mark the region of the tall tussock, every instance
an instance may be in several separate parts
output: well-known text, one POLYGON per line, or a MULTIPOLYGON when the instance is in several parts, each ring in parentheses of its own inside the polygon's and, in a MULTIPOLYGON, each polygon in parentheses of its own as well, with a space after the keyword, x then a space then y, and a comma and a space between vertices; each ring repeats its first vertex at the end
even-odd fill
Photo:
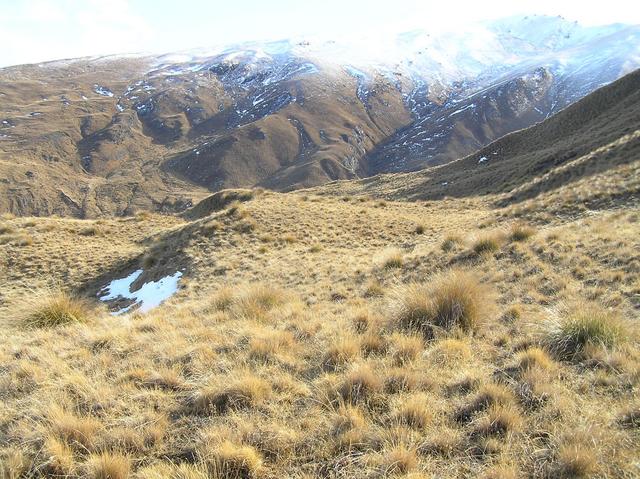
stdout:
POLYGON ((229 287, 221 289, 212 301, 212 305, 215 309, 229 312, 232 316, 237 318, 266 319, 269 317, 269 313, 281 307, 290 302, 294 298, 286 291, 268 284, 258 283, 233 288, 229 287))
POLYGON ((433 337, 439 333, 449 333, 459 330, 468 333, 476 331, 489 309, 490 299, 486 290, 471 273, 460 270, 451 270, 434 276, 427 283, 412 283, 397 289, 395 293, 395 299, 392 305, 392 319, 395 326, 405 329, 419 331, 428 337, 433 337))
POLYGON ((259 452, 251 446, 240 444, 225 440, 214 449, 207 461, 210 477, 221 479, 256 479, 264 476, 263 471, 263 460, 259 452))
POLYGON ((20 318, 23 325, 27 327, 38 328, 47 328, 59 326, 72 323, 83 323, 88 321, 91 317, 93 312, 90 303, 86 300, 72 295, 62 290, 51 290, 37 293, 22 305, 22 311, 20 318))
POLYGON ((543 342, 552 354, 562 360, 580 360, 587 356, 591 349, 611 349, 628 339, 630 333, 625 323, 615 311, 608 310, 597 304, 587 302, 561 305, 554 313, 552 318, 546 323, 543 338, 543 342))

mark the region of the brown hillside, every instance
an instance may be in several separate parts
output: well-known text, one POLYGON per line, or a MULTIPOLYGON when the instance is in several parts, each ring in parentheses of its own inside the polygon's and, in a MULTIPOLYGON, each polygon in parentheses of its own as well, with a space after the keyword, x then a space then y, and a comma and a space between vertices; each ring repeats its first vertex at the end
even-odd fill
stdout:
POLYGON ((521 201, 581 179, 586 180, 592 176, 612 168, 622 168, 638 160, 640 152, 640 71, 636 71, 588 96, 538 125, 507 135, 470 156, 443 166, 408 174, 382 175, 346 184, 327 185, 322 191, 343 194, 345 189, 352 194, 369 194, 398 199, 440 199, 444 197, 464 197, 494 193, 504 193, 497 201, 501 205, 521 201))
MULTIPOLYGON (((494 196, 422 202, 395 202, 343 196, 258 192, 245 203, 206 200, 192 222, 175 216, 152 214, 97 220, 3 217, 0 226, 0 474, 4 477, 115 477, 119 479, 328 477, 361 478, 483 477, 582 478, 633 477, 637 466, 639 360, 637 332, 640 285, 639 208, 617 202, 615 210, 585 211, 582 198, 602 197, 625 186, 609 169, 578 191, 570 184, 523 203, 526 209, 496 209, 494 196), (144 281, 183 271, 178 294, 155 310, 112 316, 93 299, 106 283, 144 268, 144 281)), ((115 311, 124 305, 117 300, 109 305, 115 311)))

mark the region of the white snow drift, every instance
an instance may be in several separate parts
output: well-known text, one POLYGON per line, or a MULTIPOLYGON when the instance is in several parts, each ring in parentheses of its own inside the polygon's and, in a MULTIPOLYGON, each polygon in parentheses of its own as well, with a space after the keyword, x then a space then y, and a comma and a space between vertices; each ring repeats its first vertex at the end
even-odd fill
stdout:
POLYGON ((113 313, 114 314, 122 314, 130 310, 134 305, 138 305, 141 312, 146 312, 157 306, 176 293, 179 280, 183 272, 177 271, 172 275, 166 276, 156 281, 152 281, 145 283, 137 290, 131 292, 131 286, 144 271, 140 269, 133 272, 127 277, 113 280, 98 293, 100 301, 108 301, 120 298, 133 300, 133 303, 129 306, 113 313))

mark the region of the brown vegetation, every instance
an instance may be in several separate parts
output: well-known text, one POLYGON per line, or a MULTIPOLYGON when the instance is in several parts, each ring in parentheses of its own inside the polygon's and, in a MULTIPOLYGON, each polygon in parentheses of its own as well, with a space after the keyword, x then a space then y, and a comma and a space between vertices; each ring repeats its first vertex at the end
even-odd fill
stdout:
POLYGON ((639 418, 636 394, 640 359, 635 333, 640 274, 639 213, 632 207, 542 219, 545 206, 534 206, 516 225, 532 225, 535 234, 516 234, 511 210, 493 208, 493 197, 425 203, 360 201, 316 193, 294 194, 262 193, 194 219, 153 214, 130 218, 106 218, 99 223, 59 218, 2 218, 4 234, 29 234, 32 245, 1 244, 0 253, 0 322, 0 477, 163 478, 382 477, 477 477, 634 477, 639 418), (132 268, 142 268, 150 280, 183 270, 178 293, 155 310, 113 316, 91 304, 99 289, 132 268), (489 254, 475 254, 472 238, 497 235, 499 247, 489 254), (402 261, 385 268, 382 253, 393 247, 402 261), (258 226, 247 232, 236 225, 250 219, 258 226), (55 291, 55 284, 72 293, 42 295, 36 291, 55 291), (96 228, 99 234, 78 236, 86 228, 96 228), (417 235, 416 224, 429 225, 417 235))

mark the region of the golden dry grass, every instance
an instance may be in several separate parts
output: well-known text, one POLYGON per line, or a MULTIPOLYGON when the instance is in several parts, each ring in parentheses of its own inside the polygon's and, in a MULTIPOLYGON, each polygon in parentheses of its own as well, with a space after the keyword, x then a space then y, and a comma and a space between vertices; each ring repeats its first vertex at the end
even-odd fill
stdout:
POLYGON ((51 290, 35 294, 27 299, 21 306, 23 310, 21 314, 20 321, 25 327, 36 328, 47 328, 65 325, 70 323, 85 322, 89 320, 93 312, 91 307, 85 299, 75 297, 64 291, 60 290, 51 290))
POLYGON ((400 249, 396 248, 389 248, 381 253, 379 261, 382 267, 388 269, 397 268, 401 268, 404 263, 404 257, 403 253, 400 249))
POLYGON ((400 327, 410 330, 419 331, 431 338, 440 332, 449 333, 459 329, 465 332, 471 332, 477 329, 486 312, 487 304, 491 301, 486 291, 479 284, 471 273, 455 270, 429 278, 426 284, 410 284, 402 287, 397 291, 393 315, 393 321, 400 327))
POLYGON ((130 461, 126 456, 119 454, 103 453, 89 456, 86 467, 87 469, 86 475, 93 479, 127 479, 130 474, 130 461))
POLYGON ((474 242, 472 247, 474 252, 479 255, 489 255, 494 253, 498 251, 501 247, 503 241, 502 234, 496 233, 491 234, 483 234, 477 238, 474 242))
POLYGON ((632 332, 637 316, 640 271, 638 210, 604 211, 570 219, 559 217, 548 223, 524 219, 536 232, 521 242, 505 233, 497 251, 476 256, 471 239, 485 233, 480 223, 508 233, 514 220, 481 200, 445 200, 431 203, 363 202, 310 194, 306 201, 295 194, 264 193, 241 203, 242 217, 223 209, 193 220, 150 214, 146 218, 89 220, 6 218, 2 225, 34 237, 30 247, 7 243, 0 247, 1 272, 0 333, 0 478, 44 476, 139 478, 322 477, 467 477, 471 470, 476 477, 634 477, 638 426, 638 342, 632 332), (151 278, 185 268, 178 294, 153 311, 112 316, 102 309, 90 309, 85 322, 70 321, 62 327, 26 328, 18 321, 31 291, 61 284, 81 297, 93 297, 107 281, 143 265, 151 278), (401 267, 384 268, 380 254, 393 247, 402 253, 401 267), (97 227, 101 234, 78 237, 84 227, 97 227), (249 218, 256 223, 252 231, 236 227, 249 218), (429 225, 416 235, 417 224, 429 225), (441 248, 451 238, 452 248, 441 248))
POLYGON ((510 228, 509 235, 509 239, 512 241, 525 241, 532 237, 535 233, 535 229, 525 224, 521 223, 516 223, 510 228))
POLYGON ((562 305, 554 318, 548 321, 545 342, 550 351, 561 359, 576 359, 588 354, 590 348, 598 348, 611 349, 628 339, 631 333, 624 322, 618 316, 615 311, 608 310, 596 304, 587 302, 578 304, 562 305))

